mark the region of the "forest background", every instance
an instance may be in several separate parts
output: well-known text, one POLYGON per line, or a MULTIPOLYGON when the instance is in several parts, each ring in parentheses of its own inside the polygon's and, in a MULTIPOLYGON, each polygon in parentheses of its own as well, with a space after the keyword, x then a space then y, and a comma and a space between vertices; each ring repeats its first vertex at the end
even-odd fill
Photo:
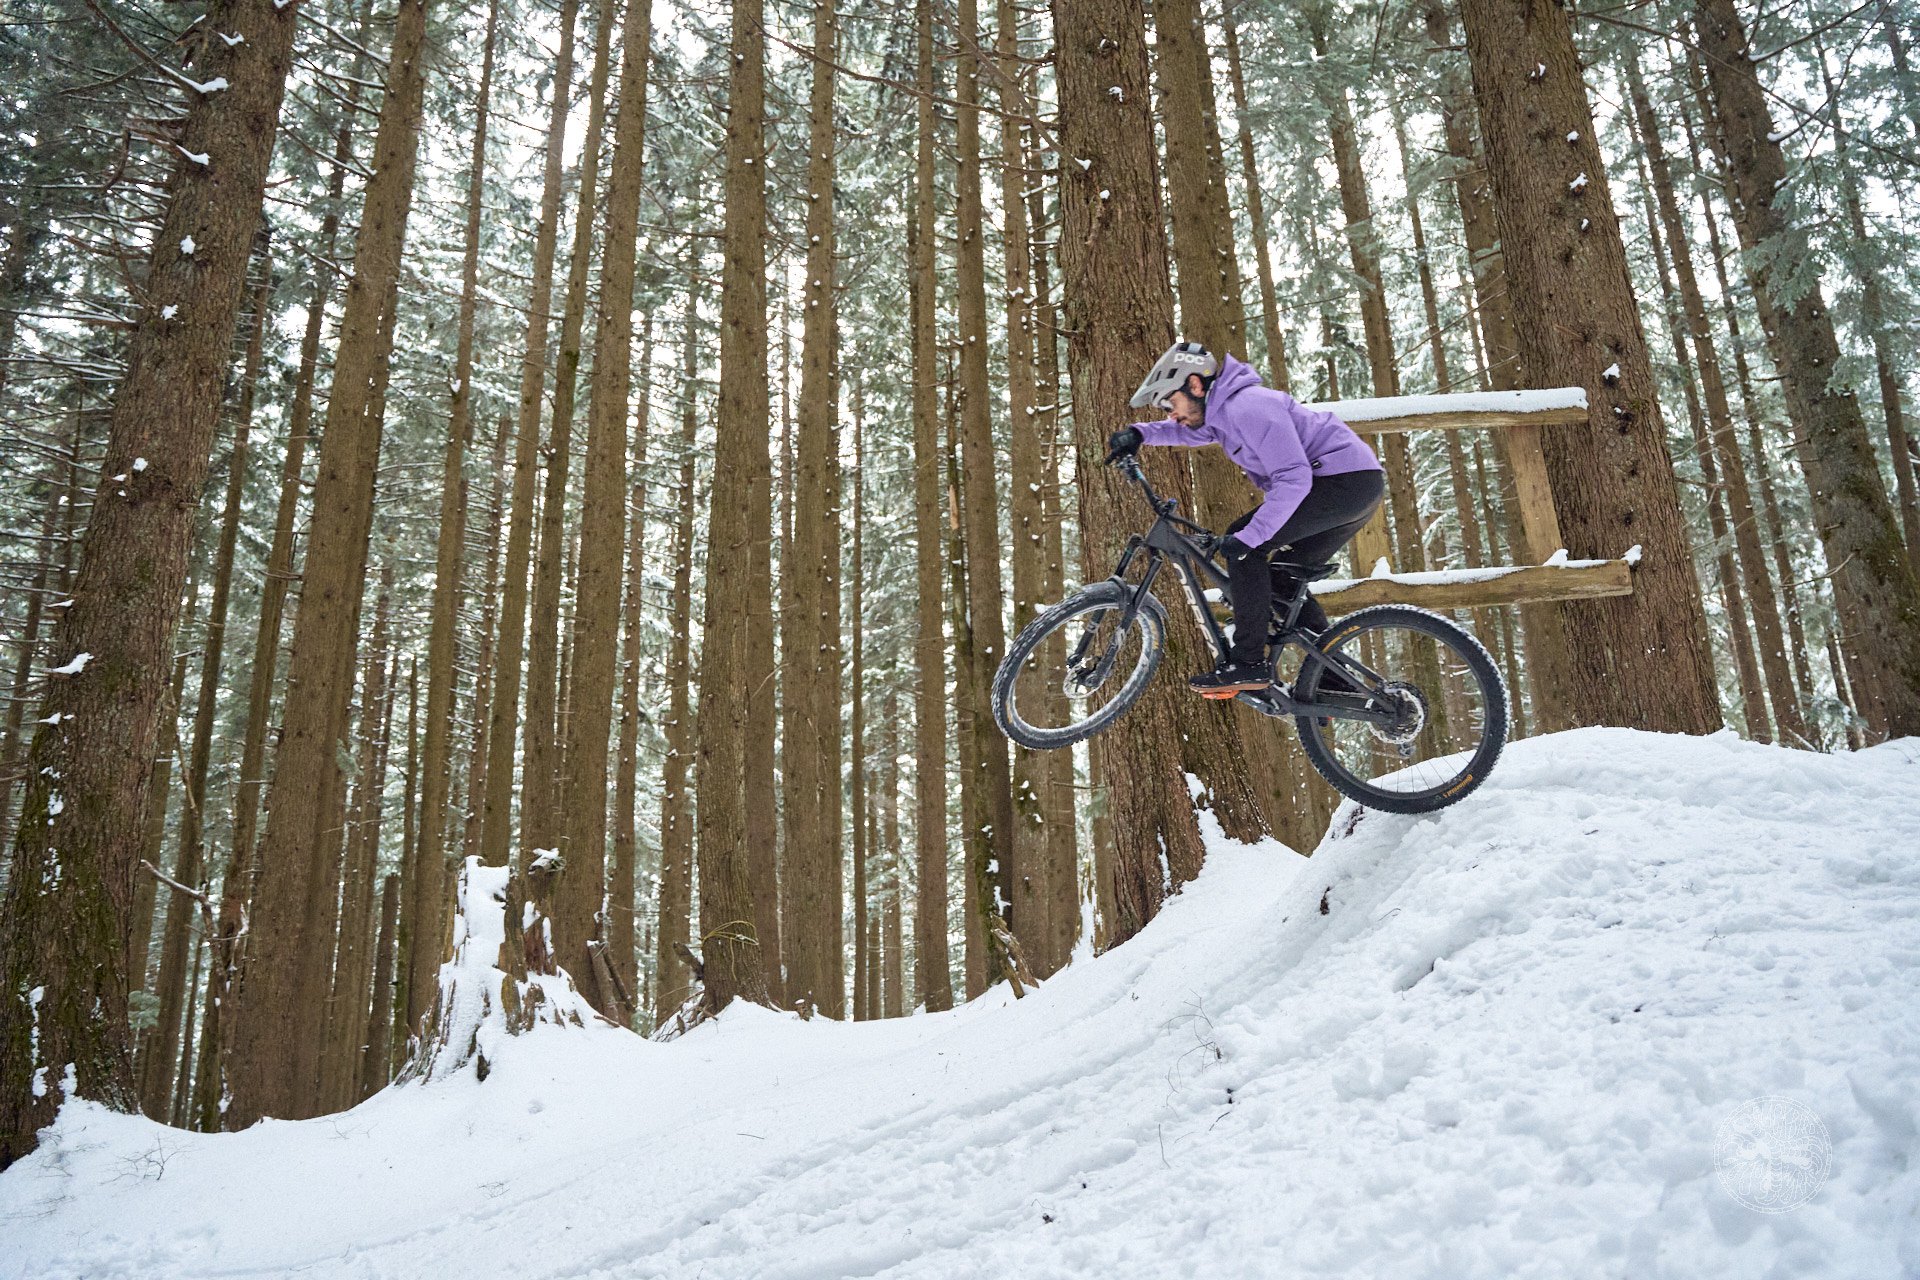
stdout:
MULTIPOLYGON (((1631 595, 1471 610, 1512 689, 1517 734, 1602 722, 1835 751, 1920 730, 1920 507, 1905 411, 1915 366, 1914 206, 1920 139, 1911 9, 1807 0, 1756 14, 1725 0, 1570 7, 1532 0, 1364 4, 1086 0, 849 5, 221 0, 204 13, 102 0, 21 0, 0 22, 0 625, 12 653, 0 756, 0 833, 9 849, 0 937, 0 1164, 22 1155, 69 1091, 209 1130, 345 1108, 442 1049, 454 994, 441 983, 462 859, 513 868, 502 967, 517 981, 563 969, 602 1017, 654 1032, 743 998, 839 1019, 935 1010, 1127 940, 1201 865, 1200 823, 1312 848, 1334 807, 1280 727, 1162 685, 1122 727, 1074 753, 1011 751, 986 714, 986 687, 1010 635, 1074 584, 1103 576, 1144 509, 1098 457, 1146 363, 1178 334, 1240 356, 1301 399, 1580 386, 1588 420, 1536 433, 1559 543, 1577 559, 1639 554, 1631 595)), ((1392 499, 1353 567, 1416 571, 1545 561, 1502 430, 1384 436, 1392 499)), ((1154 480, 1218 528, 1254 500, 1221 458, 1155 459, 1154 480)), ((535 996, 510 1012, 517 1026, 575 1009, 535 996)), ((1182 621, 1174 663, 1200 660, 1182 621)))

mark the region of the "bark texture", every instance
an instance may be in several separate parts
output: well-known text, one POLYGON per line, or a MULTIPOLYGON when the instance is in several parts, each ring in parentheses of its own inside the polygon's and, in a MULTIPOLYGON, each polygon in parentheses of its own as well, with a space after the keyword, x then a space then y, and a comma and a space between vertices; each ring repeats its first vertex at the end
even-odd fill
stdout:
MULTIPOLYGON (((1144 18, 1139 9, 1116 0, 1054 0, 1062 157, 1061 267, 1079 463, 1083 572, 1093 579, 1108 573, 1124 541, 1143 524, 1147 509, 1128 481, 1100 464, 1108 424, 1119 419, 1140 373, 1172 340, 1170 291, 1155 163, 1144 18)), ((1171 680, 1158 680, 1126 718, 1103 736, 1098 754, 1113 813, 1115 912, 1109 941, 1122 941, 1142 928, 1173 889, 1198 872, 1204 853, 1181 762, 1169 749, 1184 727, 1178 700, 1191 697, 1171 680)), ((1191 488, 1178 455, 1149 459, 1147 470, 1162 493, 1190 506, 1191 488)), ((1174 673, 1187 668, 1199 651, 1190 623, 1175 615, 1166 662, 1174 673)))
POLYGON ((834 0, 815 0, 807 165, 805 182, 806 276, 803 290, 801 372, 793 468, 792 528, 781 580, 792 587, 782 618, 784 697, 788 713, 782 773, 786 840, 780 883, 783 903, 782 939, 787 976, 786 999, 836 1019, 846 1016, 841 788, 841 745, 839 457, 835 243, 835 73, 837 22, 834 0))
POLYGON ((52 656, 73 674, 52 678, 45 715, 60 717, 34 738, 0 927, 0 1168, 28 1152, 71 1088, 117 1109, 135 1105, 126 1019, 128 938, 152 757, 200 492, 218 419, 222 380, 261 210, 298 15, 264 0, 218 0, 208 16, 216 29, 244 39, 210 45, 196 73, 228 81, 224 91, 192 97, 181 126, 180 150, 208 156, 205 164, 176 160, 145 281, 149 307, 133 330, 125 376, 115 397, 103 474, 109 478, 89 520, 70 606, 54 631, 52 656))
POLYGON ((542 397, 548 366, 553 276, 557 245, 565 135, 570 106, 579 0, 562 0, 559 13, 560 41, 554 64, 538 223, 535 232, 527 321, 516 412, 512 492, 489 712, 486 786, 478 805, 481 817, 480 857, 490 867, 507 864, 512 838, 513 787, 519 742, 519 706, 525 650, 528 596, 538 472, 537 457, 542 397))
POLYGON ((606 884, 609 739, 615 695, 626 528, 628 421, 632 366, 632 314, 646 119, 652 0, 629 0, 622 30, 623 60, 608 186, 581 512, 576 606, 566 720, 562 860, 553 909, 555 959, 600 1012, 621 1023, 623 999, 597 978, 588 945, 605 939, 599 921, 606 884))
POLYGON ((918 885, 914 928, 917 1000, 931 1013, 952 1008, 953 992, 947 942, 949 903, 946 843, 947 783, 945 707, 946 676, 941 577, 942 541, 939 427, 935 393, 935 326, 934 133, 933 124, 934 48, 931 0, 916 0, 916 159, 908 238, 911 330, 913 448, 917 601, 915 646, 916 688, 916 861, 918 885))
POLYGON ((699 678, 701 727, 695 760, 701 946, 706 1009, 716 1014, 736 998, 770 1002, 765 914, 755 908, 772 894, 753 882, 747 793, 756 785, 771 790, 771 778, 749 777, 748 740, 755 689, 761 689, 770 669, 750 667, 749 610, 769 596, 766 562, 767 521, 757 521, 756 488, 769 485, 764 138, 765 37, 761 0, 735 0, 731 16, 719 405, 716 416, 715 474, 711 494, 706 596, 699 678))
POLYGON ((1583 386, 1591 406, 1588 426, 1550 432, 1543 443, 1558 517, 1568 549, 1579 557, 1617 557, 1636 545, 1644 550, 1631 596, 1559 606, 1575 645, 1566 705, 1576 721, 1701 734, 1720 727, 1705 622, 1626 258, 1567 15, 1546 0, 1463 0, 1462 9, 1524 377, 1535 386, 1583 386))

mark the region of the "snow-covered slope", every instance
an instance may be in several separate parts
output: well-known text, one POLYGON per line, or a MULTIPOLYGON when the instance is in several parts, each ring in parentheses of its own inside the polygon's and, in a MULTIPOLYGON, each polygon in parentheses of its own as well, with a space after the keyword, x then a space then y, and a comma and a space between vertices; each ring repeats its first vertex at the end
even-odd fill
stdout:
MULTIPOLYGON (((1828 758, 1739 743, 1590 730, 1515 744, 1483 792, 1436 818, 1343 814, 1311 862, 1279 847, 1216 845, 1207 870, 1141 937, 1015 1003, 998 992, 949 1015, 847 1026, 741 1009, 677 1043, 657 1046, 616 1032, 544 1030, 500 1054, 489 1078, 390 1090, 347 1115, 217 1137, 182 1133, 78 1103, 68 1108, 40 1152, 0 1178, 0 1272, 28 1276, 1010 1276, 1703 1277, 1805 1275, 1857 1278, 1920 1274, 1920 1106, 1920 743, 1828 758), (1772 1095, 1808 1107, 1831 1137, 1830 1171, 1806 1205, 1775 1214, 1742 1207, 1716 1168, 1716 1144, 1749 1101, 1772 1095)), ((1753 1173, 1755 1150, 1721 1145, 1733 1177, 1753 1173)))

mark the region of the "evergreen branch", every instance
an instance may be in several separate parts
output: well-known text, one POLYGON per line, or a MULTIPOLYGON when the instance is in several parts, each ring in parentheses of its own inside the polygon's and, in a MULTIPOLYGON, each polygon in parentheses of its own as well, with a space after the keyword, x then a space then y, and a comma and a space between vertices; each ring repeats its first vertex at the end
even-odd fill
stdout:
POLYGON ((117 23, 96 0, 82 0, 83 5, 106 26, 110 32, 141 60, 182 86, 204 96, 228 87, 225 80, 218 78, 203 84, 161 61, 149 52, 117 23))

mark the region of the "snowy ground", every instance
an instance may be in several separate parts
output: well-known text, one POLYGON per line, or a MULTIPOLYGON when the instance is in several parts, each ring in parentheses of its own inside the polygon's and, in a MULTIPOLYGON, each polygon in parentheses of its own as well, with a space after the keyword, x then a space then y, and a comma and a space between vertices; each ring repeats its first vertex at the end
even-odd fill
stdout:
MULTIPOLYGON (((810 1024, 744 1009, 670 1046, 607 1031, 541 1031, 502 1054, 489 1078, 390 1090, 347 1115, 204 1137, 72 1104, 37 1155, 0 1177, 0 1274, 39 1277, 175 1276, 1174 1277, 1920 1276, 1920 787, 1920 742, 1829 758, 1738 743, 1590 730, 1515 744, 1483 792, 1437 818, 1342 815, 1310 863, 1281 848, 1217 845, 1206 871, 1140 938, 1015 1003, 998 993, 948 1015, 858 1025, 810 1024), (1745 1103, 1769 1095, 1804 1104, 1831 1137, 1830 1169, 1807 1204, 1774 1214, 1742 1207, 1716 1168, 1716 1146, 1745 1103)), ((1722 1147, 1734 1178, 1754 1173, 1753 1150, 1722 1147)))

